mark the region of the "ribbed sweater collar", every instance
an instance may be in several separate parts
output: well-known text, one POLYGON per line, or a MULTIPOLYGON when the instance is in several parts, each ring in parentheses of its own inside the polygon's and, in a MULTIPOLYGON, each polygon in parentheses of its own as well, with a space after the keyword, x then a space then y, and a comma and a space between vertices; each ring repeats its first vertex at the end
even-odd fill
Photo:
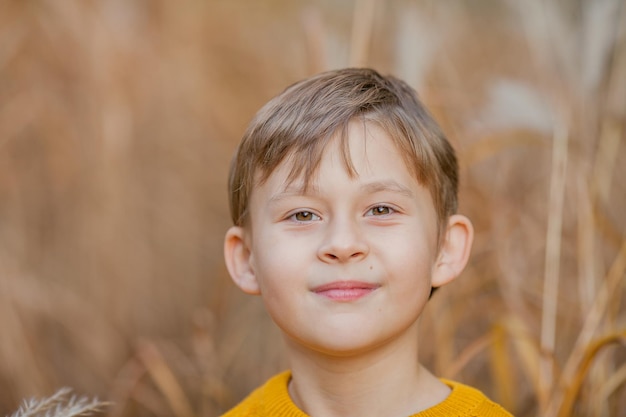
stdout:
MULTIPOLYGON (((487 399, 480 391, 465 385, 451 381, 442 379, 442 381, 451 388, 451 393, 444 401, 433 407, 429 408, 409 417, 424 417, 461 416, 472 415, 472 411, 481 405, 487 399)), ((291 399, 288 392, 288 383, 291 377, 290 371, 286 371, 268 380, 266 384, 260 388, 260 405, 263 410, 263 414, 270 416, 293 417, 309 417, 295 405, 291 399)))

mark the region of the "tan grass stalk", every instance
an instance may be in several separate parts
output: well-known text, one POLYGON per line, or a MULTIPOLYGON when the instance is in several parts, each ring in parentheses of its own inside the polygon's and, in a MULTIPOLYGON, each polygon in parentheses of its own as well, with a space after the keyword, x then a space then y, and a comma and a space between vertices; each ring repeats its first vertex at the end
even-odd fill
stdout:
POLYGON ((589 345, 595 333, 599 326, 607 307, 610 303, 610 299, 618 292, 623 277, 626 272, 626 241, 625 239, 600 289, 596 298, 592 309, 586 319, 575 346, 568 362, 564 368, 562 378, 564 381, 572 379, 585 347, 589 345))
POLYGON ((377 0, 359 0, 355 2, 352 26, 351 45, 349 65, 353 67, 359 67, 367 65, 372 34, 373 30, 376 7, 377 0))
POLYGON ((609 377, 600 387, 599 392, 595 395, 594 405, 594 417, 600 417, 602 410, 607 403, 610 396, 612 395, 621 387, 626 383, 626 364, 623 364, 620 368, 611 375, 609 377))
POLYGON ((444 375, 454 375, 467 364, 462 362, 466 351, 471 352, 475 342, 470 343, 468 347, 462 351, 460 355, 456 352, 454 340, 455 332, 459 325, 459 320, 462 316, 462 311, 464 307, 459 303, 453 303, 449 306, 438 303, 434 316, 438 318, 434 324, 437 350, 435 357, 437 372, 441 372, 444 375), (446 370, 451 367, 454 369, 449 372, 446 370), (455 366, 454 363, 459 363, 459 366, 455 366))
POLYGON ((515 380, 507 344, 506 329, 503 324, 498 323, 492 328, 493 338, 493 343, 491 353, 491 364, 494 387, 497 394, 497 400, 505 409, 512 410, 515 408, 515 388, 513 385, 515 380))
POLYGON ((625 330, 604 337, 590 344, 585 351, 579 367, 574 375, 571 383, 565 393, 558 415, 560 417, 569 417, 572 413, 572 409, 581 387, 587 373, 596 356, 603 348, 616 343, 626 344, 626 330, 625 330))
POLYGON ((155 417, 171 417, 176 414, 171 412, 166 399, 164 399, 162 394, 151 386, 147 384, 139 384, 133 389, 132 396, 132 400, 147 411, 148 415, 152 415, 155 417))
POLYGON ((540 403, 545 407, 547 405, 554 378, 553 371, 556 334, 557 310, 561 247, 561 239, 567 162, 568 140, 569 135, 567 124, 560 120, 555 127, 553 143, 552 168, 551 172, 546 243, 543 301, 540 344, 541 348, 541 354, 539 378, 539 389, 540 403))
POLYGON ((548 416, 556 415, 556 411, 563 400, 564 392, 570 390, 569 386, 583 365, 588 348, 592 343, 593 338, 600 325, 605 312, 611 298, 618 291, 624 275, 626 272, 626 240, 625 240, 604 281, 598 292, 592 308, 585 321, 581 331, 562 372, 559 385, 559 389, 553 398, 548 410, 545 415, 548 416))
POLYGON ((614 247, 619 247, 622 243, 624 237, 620 232, 615 222, 610 218, 606 208, 596 199, 594 202, 594 221, 597 234, 603 238, 608 244, 614 247))
POLYGON ((148 342, 142 342, 138 350, 138 356, 143 364, 163 395, 164 395, 176 417, 195 417, 195 414, 182 388, 160 352, 154 345, 148 342))
POLYGON ((108 417, 119 417, 123 415, 125 407, 128 402, 133 395, 133 392, 139 383, 140 379, 145 375, 146 371, 145 367, 140 363, 138 359, 133 357, 125 363, 114 380, 110 391, 113 405, 109 411, 108 417))
POLYGON ((606 203, 610 195, 611 187, 611 182, 617 161, 618 151, 623 133, 621 123, 609 117, 605 117, 602 123, 599 138, 598 149, 594 165, 594 171, 593 175, 595 190, 602 203, 606 203))
POLYGON ((214 336, 217 325, 217 319, 211 311, 203 308, 196 311, 193 317, 194 329, 191 342, 194 354, 192 361, 196 364, 201 376, 201 390, 203 394, 198 414, 202 416, 216 414, 213 404, 217 404, 222 408, 226 408, 233 402, 232 395, 228 387, 224 383, 224 370, 217 350, 216 341, 214 336))
POLYGON ((515 350, 521 360, 520 369, 525 374, 536 396, 539 392, 539 373, 540 352, 538 343, 532 336, 525 325, 523 320, 516 316, 510 316, 504 322, 506 328, 509 333, 515 350))
POLYGON ((595 271, 596 266, 595 247, 595 238, 593 208, 588 182, 584 176, 584 171, 577 174, 577 257, 579 274, 578 275, 578 285, 580 305, 580 315, 584 318, 590 309, 595 297, 597 283, 595 271))
POLYGON ((489 332, 475 339, 460 352, 450 364, 446 367, 442 373, 447 378, 455 378, 463 369, 469 363, 476 357, 483 352, 493 343, 494 337, 493 332, 489 332))

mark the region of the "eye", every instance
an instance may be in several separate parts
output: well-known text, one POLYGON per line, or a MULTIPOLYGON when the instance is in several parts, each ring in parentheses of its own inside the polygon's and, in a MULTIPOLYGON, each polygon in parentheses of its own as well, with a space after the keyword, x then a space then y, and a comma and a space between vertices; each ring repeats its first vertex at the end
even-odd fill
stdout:
POLYGON ((301 212, 294 213, 290 218, 298 222, 309 222, 320 219, 320 217, 312 212, 308 211, 299 211, 301 212))
POLYGON ((368 210, 367 214, 369 215, 376 216, 381 216, 390 214, 394 212, 394 211, 395 210, 388 206, 383 205, 377 206, 376 206, 368 210))

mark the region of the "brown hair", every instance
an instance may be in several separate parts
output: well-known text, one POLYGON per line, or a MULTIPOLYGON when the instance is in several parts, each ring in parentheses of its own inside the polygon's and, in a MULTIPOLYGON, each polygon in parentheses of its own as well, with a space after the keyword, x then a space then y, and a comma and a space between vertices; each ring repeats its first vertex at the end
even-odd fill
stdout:
POLYGON ((455 213, 457 208, 458 168, 454 150, 435 121, 418 98, 416 92, 404 82, 392 76, 383 76, 371 69, 349 68, 321 73, 292 85, 261 108, 253 119, 244 135, 232 162, 229 181, 230 207, 232 219, 235 225, 242 226, 246 223, 249 200, 255 182, 262 184, 288 156, 292 165, 290 181, 302 175, 305 181, 315 173, 327 144, 336 133, 340 133, 343 159, 350 174, 355 174, 348 152, 347 130, 349 122, 357 118, 376 123, 389 135, 399 148, 409 169, 420 183, 430 189, 439 221, 440 235, 449 216, 455 213))

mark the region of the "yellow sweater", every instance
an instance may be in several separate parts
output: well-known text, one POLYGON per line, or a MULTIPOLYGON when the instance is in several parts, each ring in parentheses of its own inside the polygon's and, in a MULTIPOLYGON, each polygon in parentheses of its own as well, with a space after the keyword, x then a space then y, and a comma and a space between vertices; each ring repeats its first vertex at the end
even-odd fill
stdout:
MULTIPOLYGON (((258 388, 239 404, 221 417, 308 417, 292 402, 287 388, 291 373, 287 371, 273 377, 262 386, 258 388)), ((450 395, 440 404, 420 412, 409 417, 513 417, 500 406, 494 403, 478 390, 465 385, 447 380, 443 380, 452 390, 450 395)))

